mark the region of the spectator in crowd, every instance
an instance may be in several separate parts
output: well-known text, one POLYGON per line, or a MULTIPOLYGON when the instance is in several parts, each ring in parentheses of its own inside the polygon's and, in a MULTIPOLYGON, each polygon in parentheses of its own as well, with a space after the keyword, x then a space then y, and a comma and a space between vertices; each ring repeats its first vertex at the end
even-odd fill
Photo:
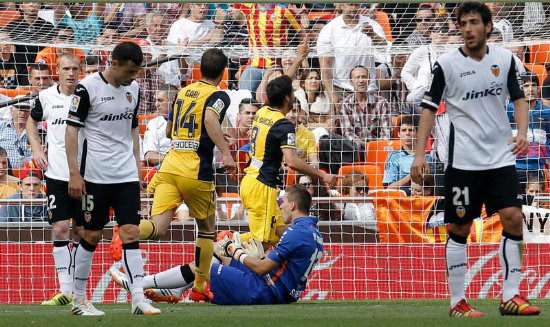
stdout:
POLYGON ((413 181, 411 181, 411 196, 433 196, 435 192, 435 180, 433 175, 425 175, 424 178, 423 185, 418 184, 413 181))
MULTIPOLYGON (((37 63, 46 64, 49 68, 49 72, 52 79, 56 80, 58 79, 57 60, 58 56, 64 53, 70 53, 74 54, 79 57, 80 61, 84 62, 85 58, 85 54, 82 50, 74 48, 54 46, 50 46, 45 48, 38 53, 35 59, 37 63)), ((66 25, 59 24, 57 28, 57 33, 53 40, 53 44, 70 44, 74 43, 74 34, 73 30, 66 25)))
MULTIPOLYGON (((47 208, 46 204, 39 204, 6 204, 0 208, 0 222, 41 222, 47 220, 47 208)), ((25 200, 40 199, 45 197, 43 193, 40 190, 40 185, 42 177, 40 171, 36 169, 32 169, 23 174, 20 185, 20 191, 6 198, 12 200, 25 200)))
POLYGON ((172 107, 173 103, 178 91, 178 89, 172 85, 164 84, 157 89, 155 96, 155 107, 159 116, 150 120, 147 124, 143 142, 143 150, 145 154, 144 158, 148 166, 156 166, 160 164, 170 148, 170 140, 167 136, 167 130, 166 128, 168 115, 172 107))
MULTIPOLYGON (((532 175, 528 177, 524 191, 525 195, 524 200, 524 204, 535 206, 540 206, 541 202, 536 197, 545 192, 545 181, 538 176, 532 175)), ((544 205, 547 206, 547 203, 544 205)))
POLYGON ((319 34, 316 48, 319 58, 323 83, 330 96, 331 102, 334 106, 349 93, 354 90, 349 80, 351 70, 359 65, 367 68, 371 74, 370 80, 374 81, 376 76, 374 71, 377 54, 371 46, 376 45, 387 44, 383 28, 373 19, 360 15, 360 4, 356 3, 341 4, 342 14, 331 21, 324 27, 319 34))
POLYGON ((306 119, 304 112, 300 107, 300 103, 298 101, 294 101, 293 108, 287 113, 286 118, 295 126, 296 134, 296 148, 298 156, 304 161, 314 167, 318 167, 319 161, 315 139, 315 135, 308 128, 304 126, 306 119))
POLYGON ((106 3, 104 15, 105 15, 104 24, 115 28, 119 32, 123 34, 125 38, 135 37, 145 30, 145 22, 144 20, 146 12, 146 3, 133 3, 125 2, 123 3, 119 2, 117 3, 106 3))
MULTIPOLYGON (((410 189, 411 183, 410 171, 416 151, 417 136, 418 116, 405 116, 400 120, 399 133, 399 138, 403 148, 391 152, 386 159, 383 182, 384 186, 391 189, 402 189, 408 194, 412 193, 410 189)), ((426 154, 426 159, 429 163, 433 163, 433 160, 430 154, 426 154)))
POLYGON ((368 69, 363 66, 357 66, 351 70, 350 76, 354 91, 343 100, 340 109, 341 126, 345 137, 359 144, 364 148, 369 141, 380 139, 390 139, 392 131, 390 109, 389 103, 383 98, 368 92, 369 80, 369 74, 368 69))
POLYGON ((550 107, 550 75, 543 81, 542 88, 542 103, 546 106, 550 107))
POLYGON ((254 98, 257 89, 267 68, 272 66, 273 56, 272 51, 276 48, 285 47, 288 43, 288 36, 291 29, 296 33, 301 33, 298 37, 301 41, 302 28, 295 18, 293 13, 285 6, 280 4, 258 3, 249 3, 245 4, 235 4, 234 8, 241 11, 238 20, 246 21, 249 35, 250 61, 242 73, 239 80, 239 88, 242 89, 250 90, 254 98))
MULTIPOLYGON (((335 203, 325 203, 313 202, 310 209, 310 215, 316 217, 320 220, 325 221, 338 221, 342 219, 341 212, 335 203)), ((296 179, 296 183, 304 186, 313 197, 328 197, 330 196, 325 186, 321 186, 314 182, 309 176, 305 175, 298 175, 296 179)))
POLYGON ((309 67, 314 68, 320 68, 319 59, 317 53, 317 44, 319 35, 321 31, 328 23, 328 21, 324 19, 316 19, 309 22, 309 25, 307 31, 307 36, 311 50, 312 56, 308 59, 309 63, 309 67))
POLYGON ((22 15, 17 19, 12 21, 6 26, 6 30, 9 31, 11 39, 21 43, 26 43, 26 45, 20 44, 16 45, 16 52, 25 55, 25 60, 27 63, 36 61, 35 60, 36 55, 42 48, 31 44, 50 43, 54 35, 54 25, 37 16, 41 6, 41 2, 21 2, 19 5, 19 10, 22 15))
MULTIPOLYGON (((20 167, 24 158, 30 157, 31 153, 27 146, 26 122, 29 116, 32 105, 29 101, 22 101, 11 106, 11 114, 12 118, 10 120, 0 121, 0 146, 7 152, 9 160, 10 168, 15 169, 20 167)), ((15 98, 22 97, 23 96, 19 96, 15 98)))
POLYGON ((102 71, 101 66, 100 68, 99 60, 97 56, 87 56, 85 60, 84 72, 85 76, 101 71, 102 71))
POLYGON ((255 95, 257 101, 261 103, 266 102, 266 87, 270 81, 280 76, 285 75, 289 77, 293 80, 293 88, 299 87, 299 81, 295 80, 295 78, 302 64, 307 57, 309 50, 309 44, 306 37, 306 39, 298 45, 296 55, 290 50, 286 50, 283 54, 284 58, 277 58, 272 62, 272 66, 268 68, 263 76, 261 81, 256 90, 255 95))
MULTIPOLYGON (((344 177, 341 184, 341 193, 343 196, 356 197, 366 197, 369 190, 368 183, 368 179, 366 175, 355 172, 344 177)), ((350 220, 368 222, 376 222, 375 208, 372 202, 365 200, 365 203, 345 203, 343 210, 343 220, 350 220)))
MULTIPOLYGON (((149 114, 155 114, 155 91, 165 82, 161 75, 157 71, 157 66, 148 66, 141 69, 138 74, 136 80, 140 86, 139 107, 138 112, 140 115, 149 114)), ((144 64, 151 61, 152 55, 148 52, 145 51, 150 48, 149 43, 144 39, 136 39, 135 43, 139 45, 143 50, 144 64)))
POLYGON ((56 25, 61 24, 68 25, 74 32, 75 43, 81 45, 86 45, 95 44, 96 38, 100 35, 103 24, 105 3, 90 3, 72 2, 67 4, 60 2, 55 6, 55 17, 56 25))
POLYGON ((401 72, 402 80, 409 91, 407 97, 407 101, 415 111, 421 112, 420 103, 430 82, 431 74, 432 69, 437 59, 445 50, 444 43, 446 45, 448 29, 448 23, 443 19, 437 19, 433 21, 429 30, 429 39, 428 43, 416 48, 409 56, 401 72))
MULTIPOLYGON (((108 48, 119 42, 120 36, 117 31, 115 27, 106 25, 102 29, 101 33, 96 39, 96 44, 101 46, 105 46, 108 48)), ((110 65, 111 51, 104 48, 95 49, 89 52, 88 51, 88 56, 97 56, 100 65, 106 67, 110 65)))
POLYGON ((216 25, 212 20, 206 20, 206 16, 208 12, 208 8, 209 4, 205 3, 193 3, 189 5, 190 13, 187 18, 180 18, 171 25, 167 39, 168 43, 173 45, 177 45, 185 47, 193 47, 206 46, 214 44, 211 39, 214 35, 222 32, 219 28, 215 31, 216 25))
POLYGON ((21 86, 25 86, 29 84, 27 67, 26 64, 28 63, 23 53, 17 52, 14 44, 7 31, 3 30, 0 30, 0 54, 0 76, 1 82, 0 87, 8 89, 13 89, 21 86))
POLYGON ((319 69, 307 69, 302 72, 298 89, 294 91, 295 98, 299 101, 301 109, 306 113, 307 119, 306 126, 314 132, 317 141, 321 135, 328 134, 335 125, 335 119, 333 116, 333 112, 328 93, 325 90, 321 79, 321 75, 319 69))
POLYGON ((53 85, 53 83, 48 66, 44 64, 40 63, 32 63, 28 65, 29 73, 28 78, 30 85, 26 86, 20 86, 16 89, 21 90, 28 90, 32 94, 37 93, 53 85))
MULTIPOLYGON (((529 176, 533 175, 538 177, 544 179, 543 171, 546 165, 550 164, 550 147, 550 108, 546 106, 539 100, 540 94, 539 80, 537 75, 531 72, 527 72, 521 75, 522 84, 529 110, 529 120, 528 131, 529 151, 526 156, 516 158, 516 168, 519 180, 522 185, 526 183, 529 176)), ((509 103, 506 109, 512 128, 513 135, 517 134, 517 129, 514 116, 514 107, 513 103, 509 103)))
POLYGON ((148 3, 150 11, 155 11, 164 13, 167 25, 172 25, 177 19, 188 16, 187 15, 189 3, 148 3))
POLYGON ((239 105, 239 111, 237 117, 237 138, 234 143, 234 144, 230 149, 239 170, 239 181, 244 175, 244 169, 248 163, 249 158, 248 153, 251 134, 251 127, 256 113, 259 109, 262 106, 251 98, 244 98, 239 105))
POLYGON ((490 37, 489 41, 498 42, 508 43, 514 38, 513 27, 511 22, 504 17, 502 11, 504 3, 502 2, 487 2, 486 5, 490 9, 492 14, 493 28, 493 32, 490 37))
POLYGON ((9 164, 8 154, 7 154, 6 150, 0 147, 0 198, 4 199, 16 193, 19 189, 19 179, 8 174, 9 164))
MULTIPOLYGON (((513 46, 506 46, 506 48, 510 50, 514 55, 514 58, 516 67, 520 73, 524 73, 526 70, 524 63, 527 62, 526 59, 526 55, 527 47, 524 45, 517 45, 513 46)), ((520 43, 523 41, 519 39, 513 39, 509 41, 512 43, 520 43)))
POLYGON ((418 9, 415 15, 414 20, 416 27, 412 33, 405 39, 405 43, 410 46, 413 47, 421 45, 426 45, 429 43, 431 24, 435 17, 435 13, 433 9, 430 5, 426 4, 422 4, 418 9))
POLYGON ((378 88, 378 95, 387 100, 390 105, 391 110, 390 111, 392 115, 410 114, 411 110, 406 102, 406 98, 408 91, 401 77, 403 67, 408 58, 408 53, 394 53, 392 57, 391 63, 382 63, 376 67, 376 80, 378 88))
MULTIPOLYGON (((158 60, 164 58, 166 54, 165 48, 167 40, 167 23, 163 13, 159 11, 155 11, 148 13, 145 19, 147 36, 146 39, 150 46, 151 52, 151 60, 158 60)), ((162 64, 157 68, 157 72, 163 79, 165 83, 170 84, 176 87, 180 87, 185 80, 189 77, 188 67, 186 59, 182 58, 178 60, 173 60, 162 64)))

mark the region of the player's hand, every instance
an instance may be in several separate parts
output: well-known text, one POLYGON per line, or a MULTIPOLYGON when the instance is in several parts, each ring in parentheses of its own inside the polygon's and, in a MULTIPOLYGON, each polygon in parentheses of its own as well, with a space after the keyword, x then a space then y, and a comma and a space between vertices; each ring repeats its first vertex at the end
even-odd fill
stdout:
POLYGON ((228 153, 223 155, 222 160, 223 167, 226 173, 230 174, 232 177, 235 176, 237 170, 237 166, 230 153, 228 153))
POLYGON ((40 170, 45 171, 47 170, 48 162, 47 157, 42 149, 35 151, 32 154, 32 158, 37 166, 40 170))
POLYGON ((74 174, 76 175, 71 174, 68 186, 68 191, 70 196, 75 199, 80 200, 85 193, 86 195, 86 187, 85 182, 81 175, 79 174, 74 174))
POLYGON ((415 158, 411 167, 410 174, 411 179, 416 183, 422 185, 423 185, 423 179, 424 174, 430 173, 430 169, 429 165, 426 160, 424 155, 420 156, 415 156, 415 158))
POLYGON ((238 245, 234 242, 228 237, 226 236, 219 244, 220 246, 223 250, 223 256, 233 258, 238 260, 238 259, 244 252, 244 251, 241 246, 238 245))
POLYGON ((508 144, 516 143, 514 144, 513 153, 517 156, 525 156, 528 154, 529 150, 529 143, 526 137, 526 136, 521 135, 523 136, 518 135, 518 136, 513 137, 509 140, 508 144))
POLYGON ((337 180, 339 177, 340 176, 336 175, 324 173, 322 180, 323 184, 329 184, 331 188, 337 184, 337 180))
POLYGON ((249 242, 244 242, 242 245, 244 252, 250 256, 262 260, 265 256, 265 251, 264 253, 262 242, 259 240, 254 238, 250 238, 249 242))

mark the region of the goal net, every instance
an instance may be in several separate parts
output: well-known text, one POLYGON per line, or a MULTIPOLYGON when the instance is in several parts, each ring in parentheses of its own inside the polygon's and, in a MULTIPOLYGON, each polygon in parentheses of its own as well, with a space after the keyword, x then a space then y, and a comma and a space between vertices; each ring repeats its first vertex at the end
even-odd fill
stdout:
MULTIPOLYGON (((222 170, 220 155, 215 155, 217 206, 217 230, 248 231, 248 216, 239 199, 239 185, 249 158, 251 124, 258 107, 267 102, 266 85, 277 76, 286 75, 293 79, 295 103, 287 118, 297 127, 297 151, 301 158, 327 172, 341 175, 336 186, 327 187, 286 167, 281 167, 281 190, 295 182, 306 186, 315 198, 311 214, 318 217, 326 252, 311 276, 303 299, 386 299, 447 297, 445 254, 448 226, 444 223, 443 176, 449 145, 449 120, 442 102, 426 149, 416 149, 416 133, 422 96, 430 84, 431 69, 441 54, 460 46, 463 42, 456 19, 457 4, 445 3, 313 3, 301 4, 195 3, 119 3, 5 2, 0 4, 0 148, 0 202, 0 303, 39 303, 59 290, 52 253, 52 227, 47 223, 49 202, 45 195, 46 184, 32 157, 24 127, 36 93, 58 82, 56 57, 67 52, 76 54, 82 61, 81 78, 110 66, 112 49, 121 41, 134 41, 142 47, 146 63, 136 79, 140 85, 139 127, 142 144, 140 173, 146 183, 151 180, 171 145, 162 129, 177 90, 201 79, 199 64, 202 53, 213 46, 222 49, 229 59, 220 87, 230 95, 231 103, 226 115, 232 154, 240 170, 236 176, 228 176, 222 170), (411 184, 409 173, 414 151, 425 151, 431 168, 424 185, 411 184)), ((503 3, 489 3, 494 22, 489 46, 510 48, 524 83, 532 82, 526 94, 530 109, 529 140, 532 148, 527 157, 517 158, 518 175, 525 191, 523 275, 520 290, 530 298, 550 298, 550 255, 548 181, 550 114, 550 88, 547 66, 550 61, 549 4, 538 2, 503 3)), ((503 291, 498 249, 502 228, 498 215, 488 216, 484 211, 472 226, 468 248, 467 296, 475 298, 498 297, 503 291)), ((146 273, 155 273, 193 260, 196 228, 184 203, 178 209, 172 225, 160 242, 141 242, 146 273)), ((128 295, 110 281, 109 268, 122 266, 109 255, 109 245, 115 221, 108 224, 94 257, 88 296, 95 302, 125 302, 128 295)), ((148 218, 153 195, 143 193, 141 214, 148 218)), ((48 124, 40 123, 39 132, 46 144, 48 124)), ((507 106, 511 125, 514 130, 513 107, 507 106)))

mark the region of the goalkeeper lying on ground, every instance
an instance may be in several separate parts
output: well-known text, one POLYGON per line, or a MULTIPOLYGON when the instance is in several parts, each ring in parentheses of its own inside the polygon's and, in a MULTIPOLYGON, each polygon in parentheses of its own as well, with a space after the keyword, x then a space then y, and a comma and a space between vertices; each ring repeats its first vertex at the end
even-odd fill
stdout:
MULTIPOLYGON (((216 245, 216 252, 222 259, 224 264, 212 263, 209 275, 210 289, 213 294, 212 303, 229 305, 272 304, 278 304, 289 303, 297 301, 306 288, 307 278, 323 254, 323 244, 322 237, 317 228, 317 218, 307 216, 311 205, 311 197, 306 188, 299 185, 293 185, 288 187, 280 206, 285 224, 291 224, 272 251, 265 258, 261 242, 252 239, 249 243, 243 243, 242 247, 227 237, 216 245)), ((158 290, 155 294, 172 294, 168 290, 159 291, 159 289, 176 289, 180 291, 191 286, 194 278, 195 261, 188 264, 174 268, 144 278, 144 289, 153 288, 158 290)), ((110 273, 114 281, 126 289, 128 284, 125 274, 113 268, 110 273)), ((154 291, 150 289, 149 294, 154 291)))

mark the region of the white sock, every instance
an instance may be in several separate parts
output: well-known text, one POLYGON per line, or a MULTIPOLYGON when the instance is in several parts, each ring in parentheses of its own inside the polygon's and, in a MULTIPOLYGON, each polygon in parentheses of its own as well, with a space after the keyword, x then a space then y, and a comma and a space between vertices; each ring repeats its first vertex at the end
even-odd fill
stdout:
POLYGON ((183 265, 172 268, 153 275, 145 276, 143 283, 144 289, 154 288, 157 289, 170 289, 183 288, 182 291, 186 288, 190 287, 194 281, 194 276, 191 270, 188 265, 183 265))
POLYGON ((93 255, 96 245, 92 245, 82 239, 78 248, 75 254, 74 287, 74 297, 73 301, 75 301, 86 298, 86 289, 87 283, 91 269, 93 255))
POLYGON ((139 242, 136 241, 131 243, 123 244, 123 254, 122 258, 124 269, 126 273, 128 278, 130 291, 132 296, 132 303, 134 304, 145 301, 143 289, 143 263, 141 251, 139 248, 139 242))
POLYGON ((503 301, 505 302, 509 300, 519 293, 519 286, 521 278, 522 259, 523 247, 523 236, 515 236, 503 231, 500 244, 500 260, 503 271, 503 301))
POLYGON ((70 272, 72 264, 71 250, 69 240, 55 240, 54 243, 53 254, 55 265, 56 270, 60 286, 60 290, 66 297, 71 297, 73 292, 73 283, 72 276, 70 272))
POLYGON ((451 308, 453 308, 460 300, 465 299, 465 279, 467 263, 466 252, 466 238, 450 233, 446 246, 446 260, 448 277, 451 299, 451 308))
POLYGON ((74 242, 71 250, 71 261, 72 263, 70 271, 71 278, 74 280, 75 261, 75 256, 77 248, 78 250, 79 244, 80 243, 74 242))

